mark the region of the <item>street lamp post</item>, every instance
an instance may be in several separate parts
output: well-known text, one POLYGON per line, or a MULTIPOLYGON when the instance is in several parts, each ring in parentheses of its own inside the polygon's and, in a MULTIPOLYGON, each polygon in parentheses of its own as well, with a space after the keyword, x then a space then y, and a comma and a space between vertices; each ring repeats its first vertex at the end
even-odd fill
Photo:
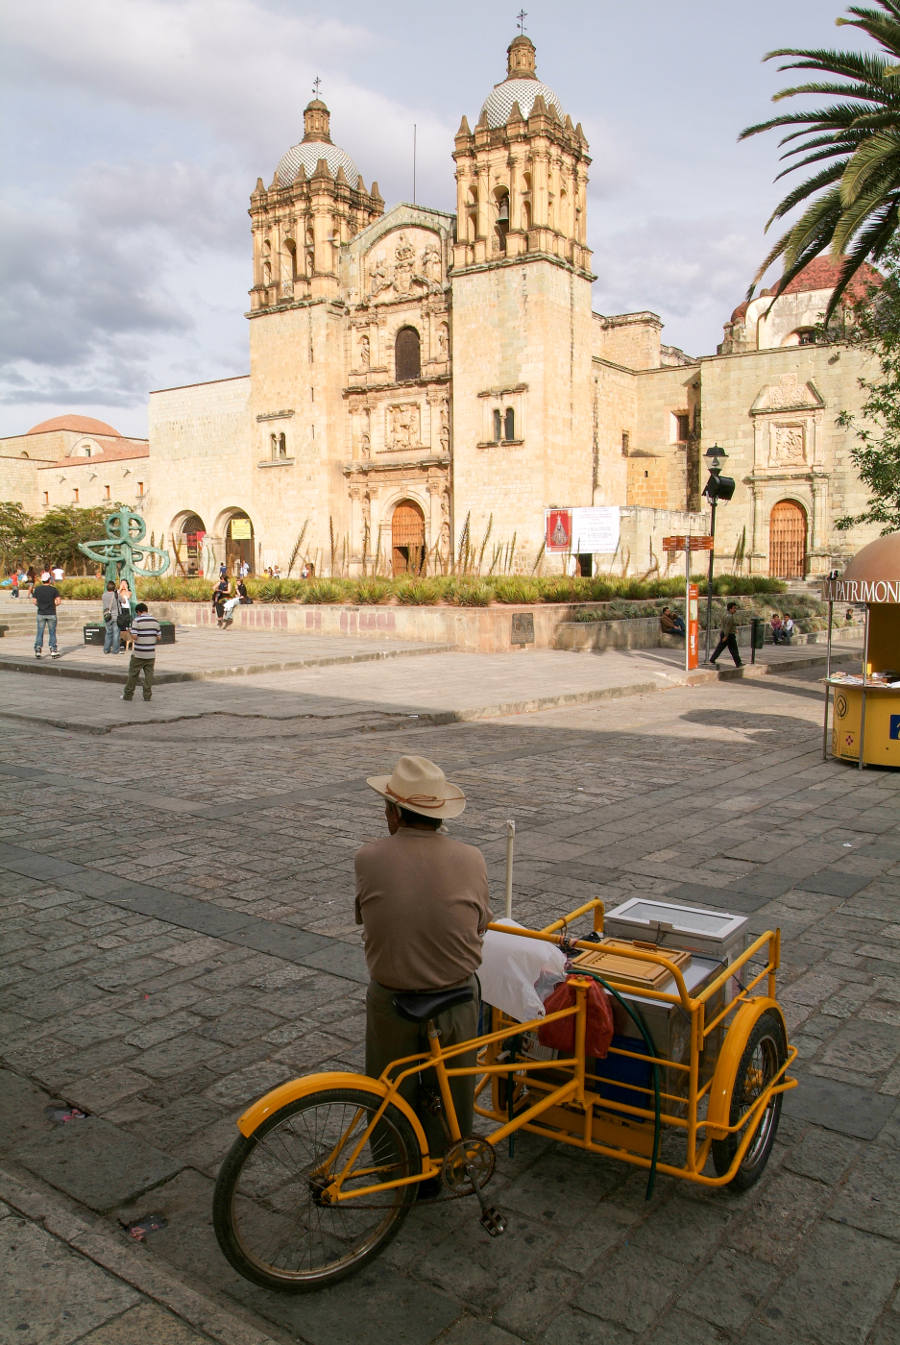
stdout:
POLYGON ((711 614, 713 585, 716 508, 719 500, 727 501, 732 498, 735 487, 735 479, 721 475, 721 464, 728 456, 724 449, 715 444, 703 454, 707 461, 710 475, 702 493, 709 499, 711 508, 710 529, 712 544, 709 553, 707 588, 706 631, 705 659, 708 663, 710 654, 711 614))

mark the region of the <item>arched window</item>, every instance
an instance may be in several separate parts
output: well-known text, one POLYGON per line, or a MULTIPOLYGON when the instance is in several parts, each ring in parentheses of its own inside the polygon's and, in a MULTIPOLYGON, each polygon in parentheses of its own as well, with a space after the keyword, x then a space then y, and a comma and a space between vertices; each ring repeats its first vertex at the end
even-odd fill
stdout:
POLYGON ((290 279, 292 283, 296 281, 298 277, 297 260, 297 252, 296 245, 293 239, 289 238, 285 240, 285 250, 287 255, 289 276, 284 277, 290 279))
POLYGON ((496 211, 495 228, 495 235, 500 253, 506 251, 506 240, 510 224, 509 197, 508 189, 504 187, 498 187, 495 192, 496 211))
POLYGON ((505 441, 513 441, 515 438, 515 417, 513 408, 509 407, 505 409, 503 437, 505 441))
POLYGON ((500 410, 496 409, 493 412, 493 441, 500 442, 502 431, 502 418, 500 410))
POLYGON ((530 173, 525 173, 523 177, 521 195, 520 193, 521 211, 522 216, 521 223, 521 227, 526 231, 530 229, 532 225, 532 179, 530 173))
POLYGON ((395 344, 395 377, 397 382, 414 380, 421 376, 420 338, 417 329, 410 327, 403 327, 398 331, 395 344))
POLYGON ((466 241, 470 243, 474 242, 478 235, 478 197, 476 189, 469 189, 466 207, 466 241))

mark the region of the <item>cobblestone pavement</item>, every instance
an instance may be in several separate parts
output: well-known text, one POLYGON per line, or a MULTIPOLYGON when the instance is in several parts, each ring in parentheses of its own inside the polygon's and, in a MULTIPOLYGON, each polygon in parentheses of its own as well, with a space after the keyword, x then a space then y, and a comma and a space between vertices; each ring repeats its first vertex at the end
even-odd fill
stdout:
MULTIPOLYGON (((430 657, 312 670, 162 687, 150 706, 114 707, 102 684, 41 678, 5 670, 0 728, 0 1240, 0 1340, 36 1345, 296 1341, 319 1345, 447 1345, 673 1345, 726 1342, 744 1345, 891 1345, 899 1339, 898 1264, 900 775, 822 760, 822 668, 770 667, 765 678, 714 678, 631 696, 613 679, 614 698, 455 724, 413 719, 397 688, 427 672, 444 705, 468 697, 483 665, 482 702, 494 705, 490 659, 437 653, 430 657), (505 1236, 488 1240, 468 1199, 418 1207, 374 1266, 330 1290, 301 1298, 268 1293, 237 1278, 217 1252, 210 1224, 211 1185, 245 1101, 285 1076, 320 1068, 361 1068, 365 971, 352 911, 352 852, 381 828, 380 809, 362 777, 385 770, 403 750, 431 755, 466 789, 470 806, 451 830, 485 850, 497 909, 502 905, 506 818, 517 821, 514 916, 540 924, 591 897, 665 896, 747 914, 755 932, 777 924, 784 933, 780 997, 801 1056, 771 1161, 759 1185, 739 1197, 661 1178, 649 1203, 643 1173, 525 1136, 499 1158, 491 1196, 509 1218, 505 1236), (154 1217, 139 1243, 126 1229, 154 1217)), ((506 681, 518 704, 540 704, 545 667, 527 654, 507 659, 506 681)), ((561 655, 598 679, 607 658, 561 655)))

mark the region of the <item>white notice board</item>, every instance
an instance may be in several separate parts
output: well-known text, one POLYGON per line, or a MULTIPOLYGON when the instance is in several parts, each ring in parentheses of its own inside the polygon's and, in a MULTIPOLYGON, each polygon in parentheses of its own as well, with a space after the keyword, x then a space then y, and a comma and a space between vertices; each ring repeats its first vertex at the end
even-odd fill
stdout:
POLYGON ((618 548, 620 532, 620 508, 616 506, 594 506, 572 508, 572 540, 571 549, 573 553, 614 553, 618 548))

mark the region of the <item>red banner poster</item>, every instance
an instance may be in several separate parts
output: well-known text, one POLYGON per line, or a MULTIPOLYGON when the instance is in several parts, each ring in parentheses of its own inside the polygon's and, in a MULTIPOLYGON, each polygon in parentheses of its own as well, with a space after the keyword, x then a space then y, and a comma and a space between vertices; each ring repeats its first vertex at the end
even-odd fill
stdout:
POLYGON ((571 550, 572 532, 572 515, 571 510, 563 509, 555 509, 547 511, 546 522, 546 550, 550 552, 565 552, 571 550))

